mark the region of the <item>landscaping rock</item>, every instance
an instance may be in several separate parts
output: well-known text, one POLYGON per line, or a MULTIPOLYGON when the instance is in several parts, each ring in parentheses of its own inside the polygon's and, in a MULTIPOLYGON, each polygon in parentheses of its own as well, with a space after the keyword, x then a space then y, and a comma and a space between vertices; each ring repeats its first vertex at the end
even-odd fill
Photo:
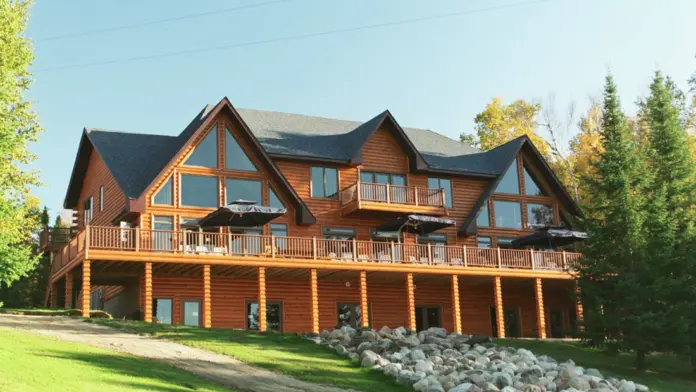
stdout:
POLYGON ((341 356, 359 360, 362 366, 381 370, 384 374, 395 378, 397 382, 421 392, 638 392, 650 392, 647 387, 630 381, 604 377, 598 369, 578 367, 572 360, 560 363, 546 355, 538 356, 526 349, 518 349, 495 346, 489 337, 449 334, 442 328, 432 328, 416 333, 404 327, 394 329, 383 327, 377 331, 367 328, 355 329, 344 325, 339 329, 303 336, 307 339, 329 347, 341 356))

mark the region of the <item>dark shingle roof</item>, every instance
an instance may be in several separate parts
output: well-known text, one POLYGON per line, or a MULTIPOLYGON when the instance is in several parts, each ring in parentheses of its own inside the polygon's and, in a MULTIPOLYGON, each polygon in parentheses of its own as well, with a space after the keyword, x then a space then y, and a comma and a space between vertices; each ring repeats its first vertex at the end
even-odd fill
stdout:
MULTIPOLYGON (((239 114, 263 147, 270 154, 308 157, 347 161, 354 156, 377 125, 383 121, 387 111, 364 123, 301 115, 249 109, 237 109, 239 114)), ((127 196, 131 198, 138 198, 146 188, 207 118, 214 106, 208 104, 179 135, 173 136, 130 133, 91 128, 86 129, 86 134, 127 196)), ((509 156, 517 151, 519 141, 513 141, 488 152, 484 152, 429 130, 413 128, 402 128, 430 168, 468 174, 500 175, 505 161, 509 161, 509 156)))

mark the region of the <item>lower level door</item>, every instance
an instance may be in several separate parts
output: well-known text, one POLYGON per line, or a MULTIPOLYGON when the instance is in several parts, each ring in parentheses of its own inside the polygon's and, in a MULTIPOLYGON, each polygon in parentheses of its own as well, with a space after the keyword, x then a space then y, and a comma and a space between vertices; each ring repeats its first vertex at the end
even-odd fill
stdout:
POLYGON ((559 309, 550 309, 549 314, 549 321, 551 333, 551 338, 560 338, 564 337, 563 324, 563 312, 559 309))
POLYGON ((183 324, 190 326, 200 326, 200 300, 183 300, 183 324))
POLYGON ((442 327, 441 308, 436 306, 416 306, 416 331, 426 330, 432 327, 442 327))

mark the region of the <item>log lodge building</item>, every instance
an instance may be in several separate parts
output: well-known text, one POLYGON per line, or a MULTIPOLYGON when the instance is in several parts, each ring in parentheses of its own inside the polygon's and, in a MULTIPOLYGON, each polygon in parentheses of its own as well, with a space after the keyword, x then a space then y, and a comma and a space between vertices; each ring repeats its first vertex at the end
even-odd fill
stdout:
POLYGON ((40 246, 51 256, 51 275, 45 301, 53 307, 79 307, 87 318, 91 309, 103 309, 115 315, 152 322, 194 325, 202 327, 314 332, 344 324, 356 326, 405 326, 418 330, 436 326, 463 333, 546 338, 566 336, 583 313, 569 266, 578 261, 580 254, 551 246, 515 247, 513 240, 534 234, 537 228, 558 225, 567 226, 580 211, 530 140, 522 136, 485 153, 429 130, 402 128, 388 110, 364 123, 256 110, 235 109, 226 97, 216 105, 207 105, 176 137, 84 128, 63 207, 74 210, 75 221, 70 229, 44 228, 40 246), (286 209, 288 213, 259 227, 199 227, 200 219, 237 198, 286 209), (380 226, 407 214, 446 218, 457 223, 429 233, 379 230, 380 226))

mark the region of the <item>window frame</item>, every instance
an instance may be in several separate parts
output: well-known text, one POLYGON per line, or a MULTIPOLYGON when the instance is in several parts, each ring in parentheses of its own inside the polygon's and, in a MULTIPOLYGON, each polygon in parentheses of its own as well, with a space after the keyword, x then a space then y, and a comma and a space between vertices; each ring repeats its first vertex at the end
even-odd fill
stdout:
POLYGON ((339 200, 340 190, 340 172, 338 168, 327 166, 310 166, 310 198, 316 199, 333 200, 339 200), (336 172, 336 193, 334 197, 326 196, 326 186, 327 182, 326 169, 335 170, 336 172), (322 196, 315 196, 314 194, 315 186, 312 173, 314 169, 322 169, 322 196))
POLYGON ((205 136, 201 138, 199 142, 195 145, 191 151, 185 159, 181 164, 181 165, 189 167, 203 168, 214 169, 218 169, 220 165, 219 149, 218 124, 214 123, 212 127, 205 136), (196 151, 209 136, 214 135, 215 143, 215 162, 214 166, 209 166, 189 164, 188 162, 196 151))
POLYGON ((398 187, 402 186, 404 187, 408 186, 408 178, 407 174, 387 172, 374 171, 370 170, 360 170, 359 178, 361 183, 365 183, 382 184, 376 182, 376 175, 384 175, 388 176, 389 185, 398 187), (393 177, 402 177, 404 180, 404 185, 393 184, 393 177), (372 175, 373 181, 369 182, 367 181, 363 181, 361 177, 365 173, 372 175))
POLYGON ((90 197, 86 199, 83 203, 83 225, 86 225, 85 226, 90 224, 93 218, 94 212, 94 198, 95 197, 91 196, 90 197), (89 205, 89 208, 87 208, 87 205, 89 205))
MULTIPOLYGON (((277 300, 267 300, 266 303, 267 308, 271 305, 279 305, 280 309, 279 326, 280 328, 277 330, 268 328, 268 309, 267 312, 266 326, 268 331, 284 332, 285 321, 284 318, 284 306, 283 301, 277 300)), ((245 301, 244 309, 245 323, 245 330, 250 331, 258 331, 258 329, 251 329, 248 311, 250 304, 257 304, 258 308, 258 299, 249 299, 245 301)))
POLYGON ((260 198, 258 201, 254 200, 249 200, 257 202, 258 205, 264 205, 263 198, 264 200, 263 194, 264 182, 260 179, 251 179, 232 177, 225 177, 224 186, 224 190, 225 201, 224 205, 228 205, 235 200, 230 200, 228 190, 228 182, 230 181, 253 182, 259 184, 260 198))
POLYGON ((490 228, 491 226, 491 213, 490 215, 491 208, 489 207, 489 203, 487 199, 484 204, 481 208, 477 217, 476 216, 476 221, 477 227, 481 227, 490 228), (484 225, 479 224, 479 220, 483 216, 485 216, 486 221, 487 219, 487 223, 488 224, 484 225))
MULTIPOLYGON (((335 318, 336 316, 336 326, 340 328, 343 326, 339 318, 340 314, 340 307, 343 305, 355 305, 355 309, 362 313, 362 308, 360 302, 343 302, 337 301, 335 304, 336 313, 335 318)), ((367 313, 368 328, 371 328, 372 324, 372 320, 371 313, 372 315, 371 307, 371 303, 368 302, 368 315, 367 313)), ((355 329, 363 327, 360 322, 359 324, 357 319, 355 319, 355 326, 350 323, 347 325, 355 329)), ((360 314, 360 320, 361 322, 364 315, 360 314)))
POLYGON ((201 327, 202 325, 203 314, 202 300, 199 298, 186 298, 181 300, 181 316, 180 325, 188 326, 201 327), (190 325, 185 323, 185 305, 189 302, 193 302, 198 303, 198 321, 197 325, 190 325))
POLYGON ((539 180, 535 176, 535 175, 523 159, 522 163, 524 183, 524 192, 521 192, 521 195, 529 197, 551 197, 545 186, 541 184, 539 180), (535 187, 539 190, 540 194, 529 194, 527 184, 528 184, 527 177, 531 180, 535 187))
POLYGON ((494 194, 509 195, 523 196, 523 195, 519 172, 519 168, 520 156, 516 154, 514 161, 510 165, 505 173, 501 177, 493 192, 494 194), (499 192, 498 190, 502 182, 510 171, 510 170, 514 169, 515 176, 517 180, 517 192, 515 193, 503 192, 499 192))
POLYGON ((180 173, 179 178, 179 207, 184 208, 196 208, 198 209, 203 208, 214 209, 219 208, 219 195, 220 189, 219 178, 216 176, 180 173), (216 206, 213 207, 209 206, 192 205, 184 203, 184 194, 185 190, 184 181, 184 177, 192 177, 207 178, 214 179, 216 184, 215 191, 215 201, 216 206))
POLYGON ((542 202, 526 202, 525 206, 527 217, 525 224, 528 229, 533 229, 545 227, 554 225, 556 220, 555 217, 555 212, 554 208, 552 204, 546 204, 542 202), (546 224, 531 224, 530 218, 533 214, 529 213, 531 212, 530 207, 532 206, 540 206, 547 207, 550 211, 551 215, 551 219, 550 223, 546 224))
POLYGON ((525 203, 521 201, 517 201, 501 199, 493 199, 493 213, 495 229, 496 228, 514 230, 524 230, 525 226, 523 211, 524 205, 525 203), (507 226, 501 226, 499 222, 498 215, 498 210, 496 207, 496 203, 502 203, 517 204, 519 209, 519 217, 520 223, 519 227, 507 226))
POLYGON ((174 323, 174 315, 173 311, 174 309, 174 299, 171 297, 158 297, 152 299, 152 312, 153 320, 157 320, 156 323, 166 325, 173 325, 174 323), (157 308, 158 310, 157 301, 159 300, 166 300, 170 301, 169 310, 170 308, 170 323, 160 323, 158 319, 157 318, 157 308))
POLYGON ((174 175, 171 175, 162 185, 157 191, 152 194, 151 201, 151 205, 162 206, 174 206, 174 175), (170 195, 171 203, 167 204, 157 203, 156 200, 157 197, 164 189, 170 182, 171 184, 170 191, 170 195))
POLYGON ((104 209, 104 185, 100 186, 99 206, 99 210, 101 213, 104 209))
POLYGON ((334 226, 322 226, 322 239, 336 239, 334 238, 328 238, 326 237, 327 231, 334 229, 341 230, 348 230, 352 231, 354 235, 353 236, 350 240, 355 239, 357 239, 357 229, 355 228, 346 227, 334 226))
POLYGON ((276 196, 275 197, 278 201, 280 203, 280 207, 276 207, 276 208, 280 208, 287 209, 286 205, 285 204, 278 195, 278 192, 276 192, 274 187, 273 186, 269 184, 268 187, 268 206, 273 207, 272 202, 272 196, 276 196))
POLYGON ((492 236, 486 235, 481 236, 477 235, 477 248, 484 249, 492 249, 493 247, 493 241, 492 236), (482 239, 483 238, 487 238, 488 240, 488 247, 483 247, 479 246, 480 244, 480 239, 482 239))
POLYGON ((453 190, 452 179, 444 177, 427 177, 427 183, 428 183, 432 180, 436 180, 438 184, 438 188, 432 188, 428 185, 428 189, 443 189, 445 192, 445 208, 453 208, 453 194, 454 194, 453 190), (447 195, 448 193, 446 188, 442 186, 442 181, 444 180, 449 182, 449 198, 447 195))
POLYGON ((223 169, 233 171, 237 171, 251 173, 257 173, 260 171, 255 163, 254 163, 241 145, 239 140, 237 137, 228 126, 227 124, 224 124, 224 128, 225 136, 223 143, 224 143, 224 153, 225 161, 223 169), (246 169, 242 169, 229 167, 228 159, 228 137, 232 138, 251 165, 252 170, 246 169))

